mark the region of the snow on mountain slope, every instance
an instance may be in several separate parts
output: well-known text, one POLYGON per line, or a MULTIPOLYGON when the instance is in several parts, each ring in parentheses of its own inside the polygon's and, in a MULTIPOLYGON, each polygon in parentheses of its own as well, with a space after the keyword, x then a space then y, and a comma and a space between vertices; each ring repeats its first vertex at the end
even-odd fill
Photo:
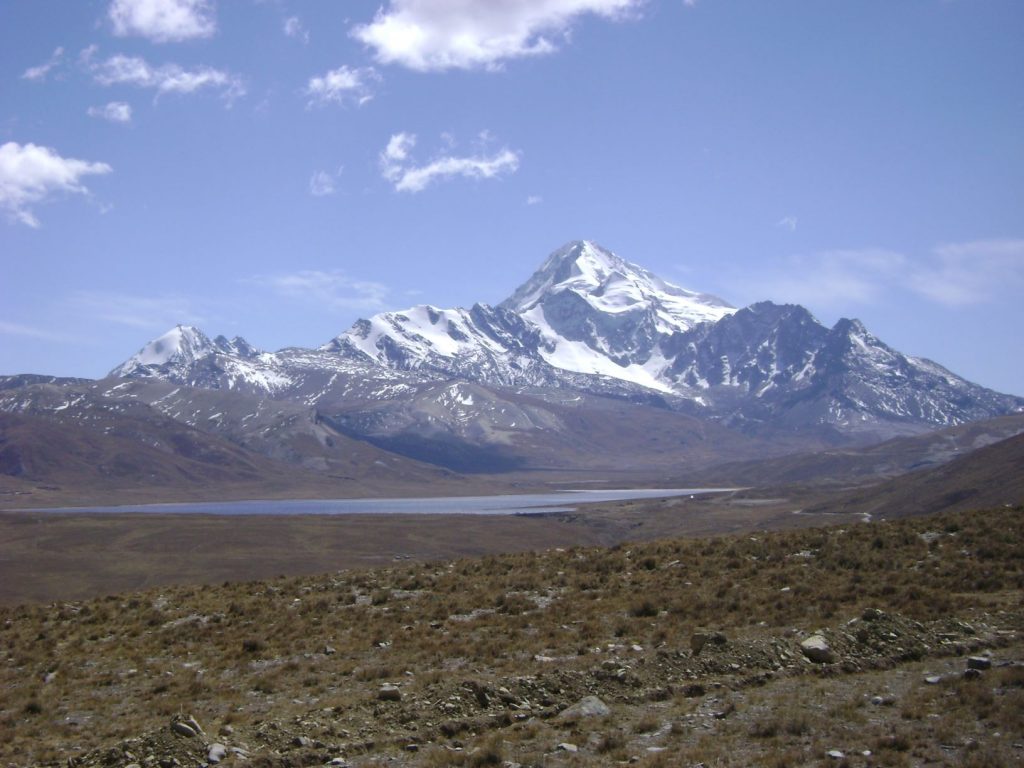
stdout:
POLYGON ((733 307, 717 297, 688 290, 667 282, 638 266, 625 261, 610 251, 592 242, 584 240, 568 243, 551 254, 537 272, 499 306, 524 313, 564 293, 571 293, 580 298, 594 311, 613 315, 642 312, 651 314, 658 332, 667 333, 687 329, 700 322, 715 321, 734 311, 733 307))
POLYGON ((554 368, 621 379, 665 393, 673 390, 663 376, 667 364, 660 342, 670 334, 686 331, 699 323, 716 321, 736 310, 719 298, 680 288, 588 241, 574 241, 553 252, 537 272, 498 307, 516 312, 541 332, 540 356, 554 368))
POLYGON ((664 335, 686 330, 701 322, 718 320, 736 310, 718 298, 677 287, 589 241, 575 241, 554 252, 528 281, 497 307, 478 304, 471 309, 446 310, 424 305, 400 312, 383 313, 359 322, 323 348, 350 354, 361 354, 383 365, 409 370, 428 368, 476 379, 509 384, 553 383, 563 371, 614 378, 666 393, 673 390, 660 376, 667 364, 658 345, 664 335))
MULTIPOLYGON (((437 384, 461 379, 490 387, 546 387, 646 401, 737 426, 746 431, 824 429, 830 434, 891 436, 1024 410, 1024 400, 977 387, 933 363, 893 351, 854 320, 842 320, 829 330, 802 307, 763 302, 738 310, 716 297, 677 287, 589 241, 574 241, 553 252, 528 280, 499 305, 449 309, 423 305, 364 318, 319 349, 288 348, 271 354, 254 349, 242 339, 208 338, 196 329, 180 326, 154 341, 111 373, 116 376, 162 378, 175 383, 293 400, 331 414, 352 410, 354 403, 382 403, 422 397, 437 384)), ((453 401, 438 412, 427 408, 424 424, 447 420, 452 425, 467 417, 466 404, 453 401)))
POLYGON ((471 308, 445 310, 423 305, 400 312, 383 313, 361 321, 320 349, 347 357, 369 361, 398 370, 415 371, 441 378, 454 376, 504 385, 556 385, 562 372, 545 361, 540 348, 544 343, 538 328, 513 311, 477 303, 471 308))
POLYGON ((154 377, 195 386, 269 392, 285 388, 291 384, 291 379, 277 366, 274 357, 254 348, 239 336, 229 340, 222 335, 211 341, 201 330, 191 326, 179 325, 150 342, 129 359, 110 372, 109 376, 143 378, 154 377))

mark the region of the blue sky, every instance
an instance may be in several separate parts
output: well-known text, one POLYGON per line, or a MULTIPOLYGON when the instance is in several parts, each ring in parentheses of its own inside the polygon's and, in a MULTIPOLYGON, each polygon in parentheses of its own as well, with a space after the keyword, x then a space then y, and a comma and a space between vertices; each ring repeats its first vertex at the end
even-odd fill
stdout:
POLYGON ((322 344, 362 316, 423 302, 445 307, 503 300, 562 242, 587 237, 685 287, 717 294, 737 305, 765 299, 803 303, 826 324, 851 315, 900 351, 929 357, 986 386, 1024 395, 1024 45, 1024 4, 1016 0, 919 0, 844 2, 807 0, 388 0, 328 2, 289 0, 28 0, 0 5, 0 372, 99 376, 176 322, 196 324, 210 334, 241 335, 264 349, 322 344))

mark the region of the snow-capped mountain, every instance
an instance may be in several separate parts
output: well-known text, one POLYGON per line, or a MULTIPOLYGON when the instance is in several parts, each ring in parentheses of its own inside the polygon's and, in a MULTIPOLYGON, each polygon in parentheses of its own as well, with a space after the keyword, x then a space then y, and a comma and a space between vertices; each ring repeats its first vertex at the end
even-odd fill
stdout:
POLYGON ((716 297, 689 291, 667 282, 588 240, 568 243, 550 255, 538 271, 497 307, 478 304, 471 309, 444 310, 425 305, 401 312, 386 312, 361 321, 323 347, 347 354, 362 355, 381 364, 404 370, 429 369, 467 378, 505 384, 550 384, 565 380, 564 372, 616 379, 668 394, 673 388, 660 377, 666 363, 660 350, 660 341, 674 333, 683 332, 700 323, 717 321, 736 310, 716 297))
MULTIPOLYGON (((802 307, 763 302, 738 310, 719 298, 678 287, 588 241, 576 241, 554 251, 528 280, 497 306, 445 309, 424 305, 359 320, 348 330, 316 350, 292 348, 269 354, 255 349, 242 339, 209 338, 196 329, 180 326, 149 344, 110 374, 121 377, 151 377, 211 389, 233 389, 316 406, 322 414, 346 412, 345 424, 369 423, 353 415, 353 403, 373 401, 376 423, 382 423, 379 403, 426 397, 447 381, 470 381, 492 388, 549 388, 644 399, 751 432, 827 431, 834 439, 887 437, 1024 410, 1024 399, 1002 395, 972 384, 930 361, 908 356, 888 347, 855 320, 842 320, 829 330, 802 307)), ((444 408, 427 410, 435 427, 447 419, 452 430, 473 404, 444 408)))
POLYGON ((441 309, 428 305, 420 305, 404 311, 383 313, 357 321, 353 327, 323 346, 321 350, 399 370, 431 372, 508 385, 554 383, 557 375, 538 352, 542 341, 539 330, 512 311, 476 303, 471 309, 441 309))
POLYGON ((499 307, 514 312, 539 332, 542 342, 539 348, 540 357, 555 368, 620 378, 660 391, 671 391, 661 375, 666 363, 660 342, 675 333, 685 332, 700 323, 715 322, 735 311, 733 307, 716 297, 679 288, 589 241, 572 242, 551 254, 538 271, 499 307))
POLYGON ((971 383, 931 361, 902 354, 883 343, 856 320, 842 319, 831 330, 822 325, 803 307, 762 302, 742 309, 716 323, 701 324, 664 342, 663 348, 671 363, 663 375, 677 392, 703 403, 726 423, 746 427, 767 423, 790 430, 826 425, 847 434, 921 431, 932 426, 950 426, 1023 409, 1024 400, 1000 394, 971 383))
POLYGON ((254 348, 239 336, 229 340, 221 335, 212 340, 200 330, 192 326, 178 325, 163 335, 151 341, 126 361, 110 372, 110 376, 126 378, 161 378, 180 383, 207 388, 250 389, 267 392, 272 392, 287 385, 289 381, 276 367, 274 357, 254 348))
POLYGON ((433 378, 398 371, 351 355, 347 356, 325 349, 288 348, 271 353, 256 349, 240 336, 229 340, 222 336, 211 339, 196 327, 179 325, 152 341, 107 375, 118 378, 152 378, 192 387, 231 390, 247 394, 297 400, 307 405, 316 405, 321 398, 328 396, 371 399, 397 396, 419 383, 433 378))

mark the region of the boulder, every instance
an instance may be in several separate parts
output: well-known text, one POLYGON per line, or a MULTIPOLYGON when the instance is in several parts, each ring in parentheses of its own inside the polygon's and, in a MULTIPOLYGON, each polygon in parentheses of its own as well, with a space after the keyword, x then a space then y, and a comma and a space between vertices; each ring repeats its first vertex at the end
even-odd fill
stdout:
POLYGON ((400 689, 396 686, 392 684, 383 684, 378 691, 377 698, 382 701, 401 701, 402 697, 400 689))
POLYGON ((576 703, 562 711, 558 716, 558 720, 567 720, 596 717, 604 717, 610 715, 611 711, 609 707, 596 696, 587 696, 576 703))
POLYGON ((212 743, 209 748, 207 756, 208 762, 213 763, 219 763, 226 757, 228 752, 226 746, 220 743, 212 743))
POLYGON ((199 734, 197 731, 191 727, 191 725, 183 721, 174 720, 171 724, 171 731, 177 735, 188 738, 195 737, 199 734))
POLYGON ((698 655, 706 644, 710 643, 714 645, 722 646, 726 644, 727 639, 724 633, 720 632, 715 632, 699 631, 692 634, 690 640, 691 650, 694 656, 698 655))
POLYGON ((803 653, 809 660, 815 663, 824 664, 833 663, 836 659, 834 652, 823 635, 817 634, 809 637, 801 642, 800 646, 803 653))

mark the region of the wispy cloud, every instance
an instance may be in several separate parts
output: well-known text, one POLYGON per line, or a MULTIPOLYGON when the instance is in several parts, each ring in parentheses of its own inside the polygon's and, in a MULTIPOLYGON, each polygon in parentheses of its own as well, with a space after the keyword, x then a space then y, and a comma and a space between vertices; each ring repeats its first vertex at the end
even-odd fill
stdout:
POLYGON ((64 51, 63 47, 57 47, 45 63, 25 70, 21 77, 25 79, 36 81, 43 81, 53 69, 59 65, 63 57, 64 51))
POLYGON ((115 36, 140 36, 159 43, 174 42, 212 36, 217 29, 213 6, 208 0, 112 0, 108 9, 108 14, 115 36))
POLYGON ((526 205, 531 206, 538 205, 543 202, 543 197, 536 195, 529 195, 526 199, 526 205))
POLYGON ((0 335, 13 336, 36 339, 41 341, 64 342, 72 340, 72 337, 62 333, 54 332, 41 328, 15 323, 0 320, 0 335))
POLYGON ((336 172, 332 173, 322 170, 315 171, 310 179, 309 186, 310 194, 314 196, 324 196, 333 195, 336 190, 336 180, 342 172, 342 168, 339 168, 336 172))
POLYGON ((310 37, 308 30, 305 29, 300 19, 296 15, 286 19, 283 24, 283 31, 285 35, 291 38, 299 40, 304 44, 308 44, 310 37))
POLYGON ((827 251, 806 255, 793 255, 736 281, 741 290, 778 301, 789 301, 816 306, 830 306, 843 309, 883 301, 894 301, 900 295, 909 295, 949 307, 973 305, 1010 300, 1024 292, 1024 239, 992 239, 940 245, 923 254, 910 254, 878 248, 827 251))
POLYGON ((892 251, 871 248, 855 250, 836 250, 806 255, 794 255, 784 259, 782 263, 766 265, 769 271, 748 275, 746 279, 750 281, 762 297, 777 301, 810 304, 848 305, 871 303, 905 270, 905 256, 892 251))
POLYGON ((187 94, 206 89, 217 90, 229 103, 245 94, 245 85, 240 77, 225 71, 205 66, 187 70, 174 63, 152 66, 143 58, 118 54, 92 66, 94 81, 107 86, 124 84, 153 89, 159 94, 172 93, 187 94))
POLYGON ((0 147, 0 206, 17 220, 31 227, 37 227, 41 225, 32 210, 33 206, 61 193, 88 194, 88 190, 82 182, 84 176, 108 174, 113 170, 108 164, 61 157, 54 149, 29 143, 24 145, 9 141, 0 147))
POLYGON ((378 282, 354 279, 340 271, 301 270, 292 273, 273 275, 258 275, 250 278, 247 282, 269 288, 279 295, 318 305, 330 310, 374 310, 383 308, 385 300, 390 291, 388 287, 378 282))
POLYGON ((130 105, 124 102, 110 102, 102 107, 94 106, 88 108, 87 113, 91 117, 103 119, 113 122, 126 124, 131 122, 132 116, 132 109, 130 105))
POLYGON ((379 161, 383 177, 394 185, 395 191, 420 192, 433 182, 458 176, 481 179, 489 179, 516 172, 519 165, 519 154, 506 148, 489 155, 480 154, 465 156, 442 155, 423 165, 417 165, 412 162, 410 154, 417 141, 415 134, 402 132, 393 135, 380 155, 379 161))
POLYGON ((916 264, 910 275, 910 287, 931 300, 951 306, 985 303, 1000 295, 1014 295, 1019 297, 1024 288, 1024 240, 1008 239, 994 239, 959 243, 943 244, 933 249, 929 257, 916 264))
POLYGON ((353 36, 374 50, 377 60, 385 64, 398 64, 421 71, 453 69, 498 68, 507 59, 548 54, 557 50, 558 43, 566 39, 573 25, 580 17, 590 14, 608 18, 622 17, 639 8, 645 0, 505 0, 489 2, 468 2, 464 0, 390 0, 386 8, 381 8, 371 23, 354 27, 353 36))
POLYGON ((352 103, 360 106, 373 99, 372 84, 379 80, 379 76, 373 68, 353 68, 343 65, 336 69, 328 71, 322 75, 312 77, 309 81, 305 93, 309 98, 308 107, 321 106, 333 103, 337 104, 352 103))
POLYGON ((797 228, 798 220, 796 216, 788 215, 785 216, 775 223, 775 227, 786 230, 790 232, 795 232, 797 228))
POLYGON ((196 309, 193 301, 185 297, 172 295, 154 296, 144 296, 106 292, 82 291, 72 294, 67 303, 71 308, 88 317, 110 323, 142 329, 165 329, 176 324, 202 325, 207 319, 202 312, 196 309))

